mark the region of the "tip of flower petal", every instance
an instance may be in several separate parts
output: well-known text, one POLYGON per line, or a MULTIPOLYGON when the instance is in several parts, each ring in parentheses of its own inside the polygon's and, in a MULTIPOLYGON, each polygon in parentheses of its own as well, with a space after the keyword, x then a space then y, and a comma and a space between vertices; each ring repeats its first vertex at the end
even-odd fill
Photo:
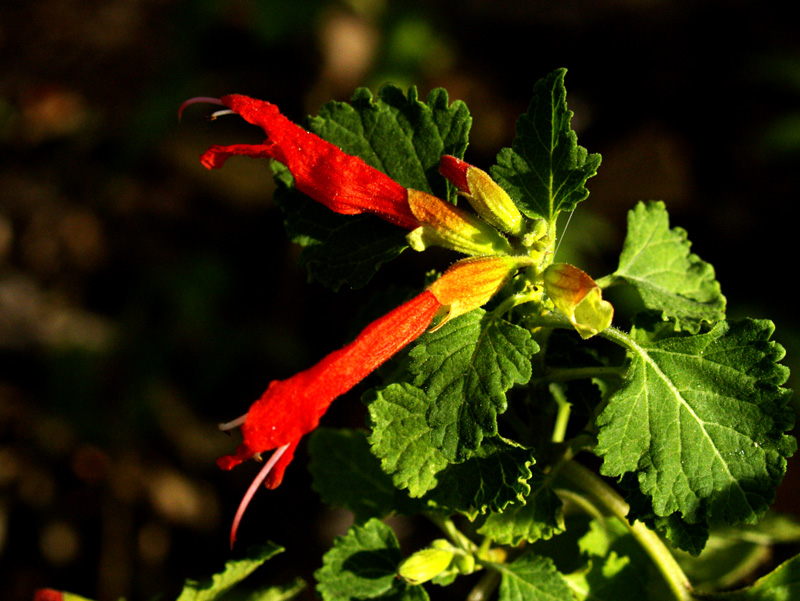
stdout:
POLYGON ((187 100, 182 103, 179 108, 178 113, 178 118, 180 122, 182 115, 185 108, 191 105, 196 104, 212 104, 221 106, 225 106, 221 99, 212 97, 195 97, 187 100))

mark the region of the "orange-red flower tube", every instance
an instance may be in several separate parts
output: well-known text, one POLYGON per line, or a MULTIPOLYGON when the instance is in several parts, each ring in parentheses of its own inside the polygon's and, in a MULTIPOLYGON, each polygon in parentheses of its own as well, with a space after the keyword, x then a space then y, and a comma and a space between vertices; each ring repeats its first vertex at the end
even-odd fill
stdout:
POLYGON ((231 531, 232 545, 242 515, 253 494, 263 480, 269 489, 278 486, 302 436, 316 428, 320 419, 334 400, 347 392, 378 367, 425 331, 442 305, 431 292, 425 291, 372 323, 352 342, 341 349, 329 354, 314 366, 285 380, 273 381, 261 398, 252 405, 242 423, 243 442, 234 455, 221 457, 217 464, 224 469, 229 469, 262 452, 277 449, 261 471, 242 500, 231 531))
POLYGON ((438 313, 444 313, 445 320, 459 316, 484 304, 508 282, 520 265, 517 259, 501 256, 469 258, 455 263, 425 291, 367 326, 354 341, 339 350, 332 352, 315 365, 285 380, 273 381, 262 396, 251 407, 245 416, 230 425, 241 425, 244 441, 233 454, 219 458, 218 465, 223 469, 229 469, 265 451, 276 450, 248 489, 238 508, 231 531, 232 545, 242 516, 253 495, 262 482, 270 489, 278 486, 301 438, 316 427, 333 400, 344 394, 404 347, 424 333, 438 313))

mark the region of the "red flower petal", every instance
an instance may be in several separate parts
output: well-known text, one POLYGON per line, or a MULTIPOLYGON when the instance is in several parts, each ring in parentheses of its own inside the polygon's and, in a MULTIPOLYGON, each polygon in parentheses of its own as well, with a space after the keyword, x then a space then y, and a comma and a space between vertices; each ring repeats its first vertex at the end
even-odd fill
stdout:
POLYGON ((63 601, 64 596, 63 592, 52 589, 38 589, 34 591, 33 601, 63 601))
POLYGON ((441 305, 433 294, 426 291, 370 324, 354 341, 341 349, 331 353, 314 366, 286 380, 272 382, 262 397, 253 404, 242 427, 245 444, 254 453, 270 450, 295 441, 315 428, 332 401, 348 391, 401 349, 424 332, 441 305))
POLYGON ((334 145, 305 130, 292 122, 280 113, 278 107, 270 103, 239 95, 229 95, 221 98, 221 102, 249 122, 262 128, 269 138, 261 145, 211 146, 201 158, 202 164, 208 168, 220 168, 231 155, 242 155, 258 158, 271 157, 285 164, 294 177, 297 188, 315 200, 342 214, 370 213, 399 226, 412 230, 419 225, 408 206, 406 189, 388 176, 369 165, 359 158, 346 154, 334 145))
MULTIPOLYGON (((367 326, 355 340, 341 349, 331 353, 314 366, 285 380, 273 381, 259 400, 252 405, 242 426, 244 443, 238 447, 235 454, 222 457, 217 462, 220 468, 228 470, 260 453, 289 444, 296 445, 302 436, 314 429, 332 401, 345 393, 406 345, 421 335, 430 324, 441 304, 431 292, 426 291, 367 326)), ((282 457, 267 481, 267 487, 277 487, 293 454, 293 448, 282 457)))
POLYGON ((468 195, 471 194, 469 185, 467 179, 467 172, 471 165, 462 160, 450 155, 442 155, 440 162, 440 174, 450 181, 463 193, 468 195))

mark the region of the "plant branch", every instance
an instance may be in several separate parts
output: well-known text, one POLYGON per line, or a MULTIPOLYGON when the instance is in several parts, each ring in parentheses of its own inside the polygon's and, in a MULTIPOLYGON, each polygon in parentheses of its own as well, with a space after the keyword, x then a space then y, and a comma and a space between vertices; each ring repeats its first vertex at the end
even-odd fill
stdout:
POLYGON ((622 377, 626 371, 626 367, 608 366, 585 366, 587 367, 563 368, 548 368, 543 375, 532 381, 533 385, 545 382, 564 382, 574 380, 595 378, 594 377, 605 379, 618 379, 622 377))
POLYGON ((651 558, 662 575, 674 598, 678 601, 688 601, 692 599, 690 582, 672 554, 657 534, 638 520, 631 524, 627 518, 629 507, 622 497, 594 473, 574 461, 570 461, 562 466, 560 473, 572 483, 588 493, 604 508, 609 512, 620 519, 629 529, 631 533, 651 558))

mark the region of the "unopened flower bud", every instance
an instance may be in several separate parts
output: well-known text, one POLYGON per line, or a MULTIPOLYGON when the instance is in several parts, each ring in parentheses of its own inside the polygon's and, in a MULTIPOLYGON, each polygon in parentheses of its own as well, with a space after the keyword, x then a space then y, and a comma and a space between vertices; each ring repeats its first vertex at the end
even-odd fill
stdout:
POLYGON ((508 254, 512 252, 510 244, 497 230, 473 215, 447 202, 427 193, 408 189, 408 203, 414 216, 422 225, 406 235, 409 244, 414 250, 421 251, 430 246, 441 246, 473 256, 508 254))
POLYGON ((501 230, 514 235, 520 235, 523 230, 523 219, 522 215, 506 191, 495 182, 491 178, 487 173, 453 156, 444 155, 440 163, 440 173, 455 185, 461 194, 465 196, 478 214, 487 222, 501 230))
POLYGON ((581 337, 585 339, 590 338, 610 326, 614 310, 612 304, 602 299, 602 291, 592 278, 579 269, 571 265, 563 263, 551 264, 544 272, 544 282, 545 290, 559 311, 568 317, 581 337))
POLYGON ((477 257, 464 259, 454 264, 438 279, 427 288, 445 308, 449 310, 445 321, 471 311, 485 304, 513 277, 520 265, 516 258, 505 256, 477 257))
POLYGON ((400 565, 398 569, 398 574, 400 578, 413 585, 418 585, 433 579, 447 570, 453 560, 455 554, 452 550, 437 548, 429 548, 417 552, 404 560, 400 565))

